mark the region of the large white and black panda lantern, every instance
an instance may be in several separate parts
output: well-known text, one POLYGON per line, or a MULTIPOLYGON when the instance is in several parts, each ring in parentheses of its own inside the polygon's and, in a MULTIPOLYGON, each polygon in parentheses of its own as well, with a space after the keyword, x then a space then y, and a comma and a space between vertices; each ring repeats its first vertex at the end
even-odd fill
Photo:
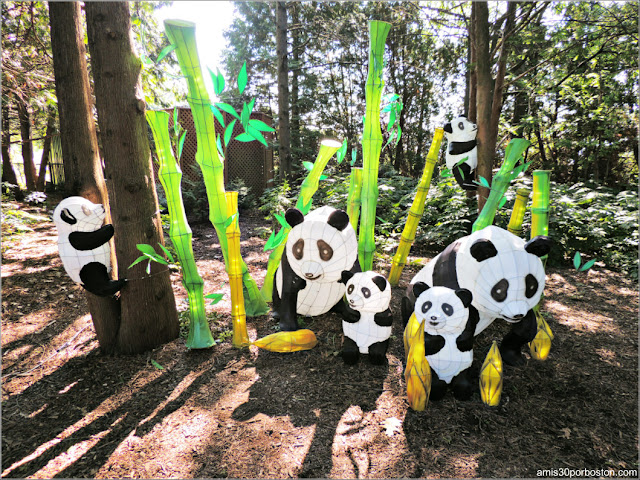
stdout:
POLYGON ((453 290, 445 287, 429 287, 425 282, 418 282, 413 285, 413 292, 416 298, 414 312, 418 323, 424 322, 424 330, 425 354, 432 371, 430 400, 439 400, 445 395, 447 388, 451 388, 455 397, 459 400, 466 400, 472 395, 477 383, 472 381, 470 371, 473 359, 473 345, 475 329, 479 319, 478 312, 472 304, 472 293, 466 289, 453 290))
MULTIPOLYGON (((525 243, 523 239, 499 227, 489 226, 470 235, 457 240, 438 255, 412 279, 411 283, 423 282, 431 286, 444 286, 456 290, 462 288, 468 289, 473 295, 473 306, 479 311, 479 321, 474 334, 479 334, 498 317, 514 325, 503 339, 500 346, 502 357, 507 364, 516 365, 524 363, 520 348, 535 338, 537 327, 533 308, 540 301, 545 282, 545 271, 540 257, 549 254, 552 240, 545 236, 538 236, 525 243)), ((410 287, 402 303, 403 319, 408 319, 413 309, 414 295, 410 287)))
POLYGON ((74 196, 63 199, 54 211, 53 219, 58 231, 58 243, 59 253, 66 271, 73 281, 80 284, 87 290, 95 295, 104 296, 113 295, 122 288, 126 280, 111 280, 109 274, 111 269, 109 241, 115 232, 111 224, 102 225, 106 216, 103 204, 95 204, 82 197, 74 196))
POLYGON ((447 168, 451 171, 460 187, 466 190, 476 190, 477 186, 473 181, 475 178, 475 170, 477 166, 477 144, 476 140, 477 130, 477 125, 468 120, 465 116, 461 116, 444 125, 445 136, 448 141, 448 145, 445 159, 447 168))
POLYGON ((342 300, 345 285, 341 283, 341 275, 344 270, 359 271, 360 267, 357 258, 357 237, 346 212, 326 206, 311 211, 305 218, 298 209, 289 209, 285 214, 286 221, 292 227, 287 239, 285 251, 274 279, 275 284, 273 299, 273 315, 279 319, 281 330, 289 331, 298 330, 297 315, 310 316, 320 315, 332 310, 340 312, 343 308, 342 300))
POLYGON ((391 298, 391 287, 388 281, 380 275, 371 271, 353 273, 345 270, 342 274, 342 280, 345 285, 345 309, 342 315, 344 339, 342 354, 343 359, 346 364, 356 364, 361 353, 369 355, 369 360, 372 364, 381 365, 385 363, 389 340, 392 330, 393 317, 389 306, 391 298))

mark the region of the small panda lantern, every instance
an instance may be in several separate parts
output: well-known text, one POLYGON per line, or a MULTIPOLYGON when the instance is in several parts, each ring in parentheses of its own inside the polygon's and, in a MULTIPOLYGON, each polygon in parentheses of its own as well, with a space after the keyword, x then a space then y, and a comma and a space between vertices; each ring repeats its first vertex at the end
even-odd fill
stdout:
POLYGON ((470 369, 473 359, 473 345, 475 329, 479 319, 478 311, 472 306, 472 293, 466 289, 455 290, 444 287, 429 287, 425 282, 418 282, 413 285, 413 292, 416 297, 415 308, 415 318, 411 318, 410 322, 424 323, 424 332, 425 354, 432 371, 430 399, 439 400, 444 396, 449 385, 456 399, 463 400, 469 399, 475 389, 470 377, 470 369))
MULTIPOLYGON (((534 307, 539 303, 545 285, 545 271, 540 257, 549 254, 552 240, 545 236, 537 236, 527 242, 504 229, 494 226, 490 226, 455 241, 433 259, 411 280, 411 284, 423 282, 431 286, 443 286, 456 290, 462 288, 469 290, 473 297, 472 305, 479 311, 479 321, 474 331, 477 336, 498 317, 512 324, 510 332, 506 334, 501 343, 500 350, 504 361, 511 366, 525 363, 521 351, 522 346, 534 339, 537 329, 534 307)), ((403 319, 407 320, 414 309, 415 296, 411 285, 402 301, 403 319)))
POLYGON ((108 296, 113 295, 121 289, 125 283, 126 279, 110 280, 109 273, 111 269, 109 241, 114 234, 114 227, 110 224, 102 225, 106 215, 104 206, 100 204, 95 204, 82 197, 74 196, 63 199, 54 211, 53 219, 58 231, 58 243, 59 253, 66 271, 73 281, 80 284, 88 291, 99 296, 108 296))
POLYGON ((391 287, 388 281, 380 275, 371 271, 353 273, 345 270, 342 274, 342 282, 346 284, 345 304, 346 305, 342 323, 344 336, 342 355, 345 364, 356 364, 360 354, 368 354, 371 364, 381 365, 385 363, 386 354, 392 329, 393 318, 389 305, 391 298, 391 287))
POLYGON ((273 316, 279 318, 281 331, 298 330, 297 314, 308 316, 317 316, 332 310, 340 312, 344 309, 341 301, 344 294, 344 286, 341 282, 342 271, 359 271, 360 267, 357 258, 357 238, 348 216, 344 211, 325 206, 310 212, 306 217, 297 209, 289 209, 285 214, 286 221, 292 228, 288 235, 284 254, 274 278, 275 285, 273 303, 273 316))
POLYGON ((468 120, 465 116, 460 116, 445 125, 443 129, 448 142, 448 146, 445 159, 447 168, 451 171, 460 187, 465 190, 476 190, 478 186, 472 182, 475 177, 474 172, 477 166, 477 143, 476 139, 477 131, 477 125, 468 120))

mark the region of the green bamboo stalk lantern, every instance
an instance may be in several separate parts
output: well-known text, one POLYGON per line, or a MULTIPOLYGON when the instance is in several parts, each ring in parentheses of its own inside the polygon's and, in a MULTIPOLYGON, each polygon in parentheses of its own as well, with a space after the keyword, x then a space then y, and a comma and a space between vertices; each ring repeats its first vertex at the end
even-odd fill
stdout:
MULTIPOLYGON (((209 96, 205 86, 200 66, 195 37, 195 23, 178 20, 165 20, 164 24, 167 37, 175 47, 175 51, 183 76, 187 79, 188 93, 187 99, 191 109, 196 130, 197 144, 196 160, 202 171, 209 204, 209 218, 216 231, 228 272, 228 249, 225 224, 227 217, 227 209, 224 182, 224 165, 218 154, 214 121, 209 96)), ((242 260, 243 284, 245 293, 247 313, 251 316, 261 315, 269 312, 269 307, 263 299, 255 282, 251 277, 246 264, 242 260)))
POLYGON ((378 193, 378 179, 379 161, 383 140, 380 123, 380 105, 384 82, 382 78, 384 63, 383 59, 386 38, 391 28, 391 24, 379 21, 369 21, 369 66, 365 92, 366 106, 365 120, 362 144, 363 152, 363 173, 362 200, 361 208, 362 216, 358 239, 358 254, 360 265, 363 271, 372 270, 375 247, 374 231, 378 193))
POLYGON ((226 235, 229 248, 228 273, 231 295, 231 311, 233 332, 232 343, 234 347, 239 348, 249 346, 251 343, 249 339, 246 324, 246 316, 242 284, 243 286, 242 260, 240 246, 240 232, 238 220, 238 192, 232 191, 225 194, 227 202, 227 212, 228 218, 233 218, 226 230, 226 235))
POLYGON ((531 190, 523 187, 516 190, 516 198, 510 219, 507 229, 510 232, 518 236, 522 235, 522 226, 526 209, 526 207, 531 190))
MULTIPOLYGON (((325 168, 329 160, 337 151, 341 147, 342 143, 331 139, 326 139, 321 142, 319 151, 315 162, 311 170, 307 175, 301 186, 300 194, 295 206, 299 210, 305 215, 310 211, 312 203, 312 198, 318 188, 320 179, 325 168)), ((290 227, 282 225, 281 242, 270 254, 267 267, 267 271, 261 291, 260 291, 265 301, 272 301, 273 287, 273 280, 280 263, 281 258, 286 244, 286 240, 290 227)))
POLYGON ((198 349, 209 348, 215 344, 206 316, 203 292, 204 282, 197 269, 192 248, 192 231, 187 221, 181 191, 181 183, 182 173, 174 156, 168 133, 169 119, 169 113, 162 111, 147 111, 146 116, 154 137, 158 159, 160 164, 158 176, 165 192, 170 218, 170 227, 169 236, 174 247, 182 268, 182 281, 188 296, 190 318, 189 329, 186 345, 188 349, 198 349))
POLYGON ((509 142, 505 151, 505 159, 501 167, 494 177, 492 182, 490 194, 480 214, 474 223, 472 229, 472 233, 480 230, 492 224, 501 201, 514 176, 513 172, 516 163, 529 145, 530 141, 520 138, 515 138, 509 142))
POLYGON ((397 286, 403 269, 406 263, 407 257, 414 240, 418 225, 424 211, 425 203, 435 165, 438 159, 438 155, 442 141, 444 132, 443 128, 437 128, 434 135, 426 160, 422 176, 417 187, 417 191, 408 215, 407 221, 403 230, 397 252, 393 257, 391 270, 389 276, 389 281, 392 286, 397 286))
POLYGON ((357 233, 358 230, 358 224, 360 212, 361 202, 362 181, 363 171, 361 167, 352 167, 351 172, 350 179, 347 202, 347 213, 349 217, 351 225, 357 233))

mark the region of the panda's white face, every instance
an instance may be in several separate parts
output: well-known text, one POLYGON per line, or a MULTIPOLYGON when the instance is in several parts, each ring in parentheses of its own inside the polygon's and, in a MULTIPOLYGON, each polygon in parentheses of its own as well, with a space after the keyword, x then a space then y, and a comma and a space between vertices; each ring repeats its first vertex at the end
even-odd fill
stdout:
POLYGON ((355 273, 346 284, 346 299, 351 309, 361 312, 377 313, 382 312, 389 308, 389 304, 391 299, 391 288, 387 280, 376 272, 368 271, 355 273))
POLYGON ((341 231, 327 222, 328 215, 325 213, 335 211, 324 207, 308 214, 303 222, 294 226, 289 233, 286 245, 286 251, 287 259, 294 273, 301 278, 308 282, 335 282, 340 280, 342 271, 351 269, 357 258, 357 240, 353 228, 348 223, 341 231))
POLYGON ((415 314, 419 323, 425 320, 425 332, 431 335, 458 335, 462 333, 467 323, 469 311, 463 304, 461 299, 457 296, 454 290, 444 287, 432 287, 421 293, 416 300, 415 307, 415 314))
POLYGON ((475 140, 477 133, 477 125, 473 123, 466 118, 461 116, 452 120, 452 121, 445 126, 445 136, 449 142, 465 142, 475 140), (447 131, 451 129, 451 132, 447 131))
POLYGON ((60 202, 56 208, 53 215, 53 220, 60 232, 91 232, 99 229, 103 224, 106 214, 103 204, 95 204, 82 197, 75 196, 69 197, 60 202))

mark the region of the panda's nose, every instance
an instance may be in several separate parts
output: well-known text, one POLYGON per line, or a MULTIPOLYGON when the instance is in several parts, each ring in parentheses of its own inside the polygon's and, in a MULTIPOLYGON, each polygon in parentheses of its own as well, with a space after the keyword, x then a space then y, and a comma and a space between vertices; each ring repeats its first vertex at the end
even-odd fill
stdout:
POLYGON ((431 320, 436 320, 439 318, 436 316, 431 316, 431 320))
POLYGON ((512 317, 515 319, 520 319, 524 317, 524 315, 522 314, 517 314, 512 317))

